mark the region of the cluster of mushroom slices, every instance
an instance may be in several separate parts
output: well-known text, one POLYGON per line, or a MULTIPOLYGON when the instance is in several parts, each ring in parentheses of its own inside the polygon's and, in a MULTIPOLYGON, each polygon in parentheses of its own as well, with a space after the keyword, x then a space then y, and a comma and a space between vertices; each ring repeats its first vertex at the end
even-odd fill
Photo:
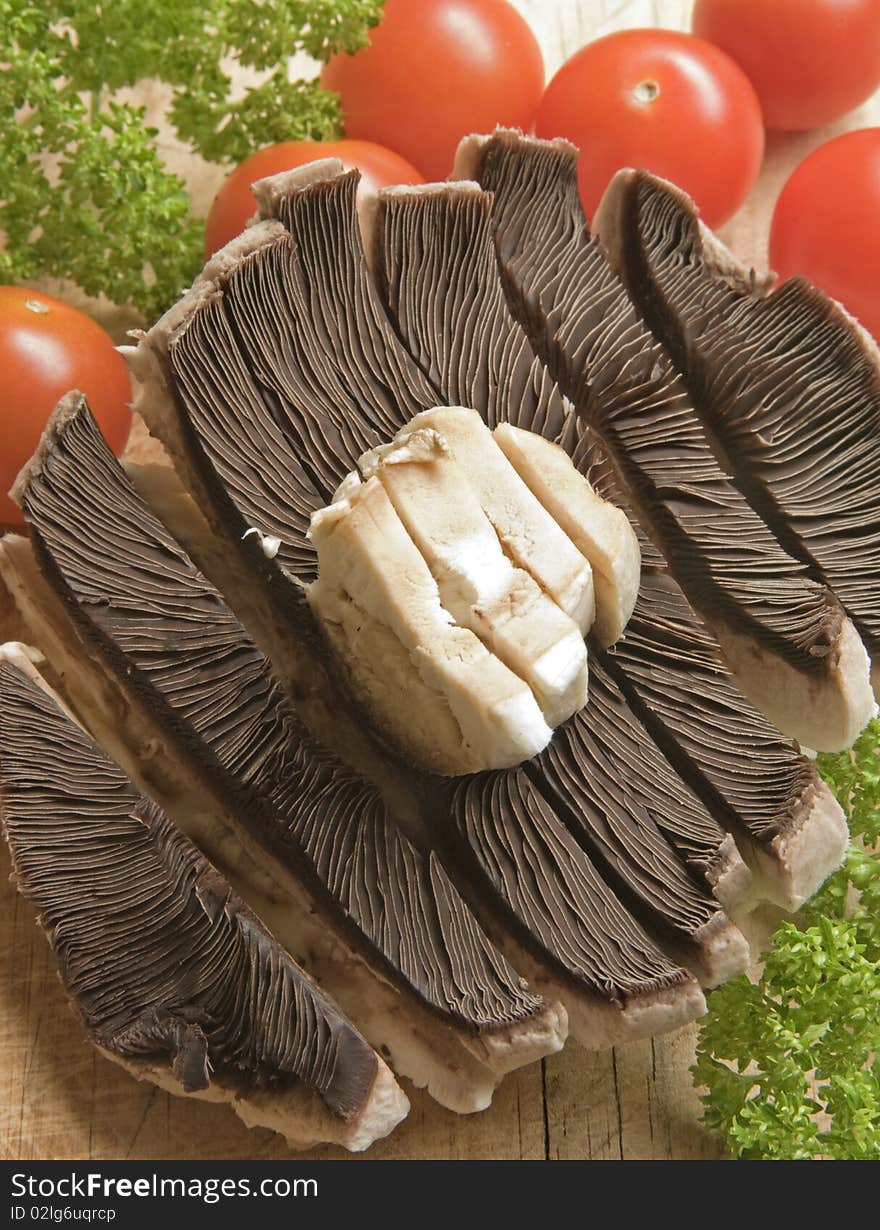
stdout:
MULTIPOLYGON (((212 259, 183 299, 128 351, 140 411, 175 467, 123 469, 108 450, 81 395, 64 398, 15 490, 31 536, 3 540, 0 573, 42 658, 42 675, 120 767, 119 801, 134 815, 168 813, 162 833, 221 872, 273 933, 264 945, 323 1004, 332 1000, 349 1045, 331 1051, 311 999, 280 993, 262 1019, 245 996, 235 998, 236 1047, 216 1022, 209 986, 226 949, 213 943, 208 974, 193 978, 186 939, 149 954, 159 998, 132 972, 131 934, 166 935, 165 910, 203 903, 205 935, 246 915, 176 875, 163 905, 145 893, 128 913, 138 868, 115 855, 101 860, 101 887, 115 907, 93 920, 76 972, 66 965, 58 934, 77 896, 52 887, 79 873, 81 812, 109 844, 125 838, 114 811, 87 809, 96 784, 76 756, 33 758, 5 724, 0 738, 7 826, 20 882, 46 912, 70 993, 99 1043, 104 1037, 90 994, 112 969, 101 1011, 127 1023, 156 1009, 168 1027, 133 1031, 153 1078, 167 1084, 192 1052, 192 1024, 220 1097, 231 1060, 249 1117, 277 1127, 282 1120, 279 1044, 298 1036, 296 1077, 328 1099, 328 1071, 360 1091, 360 1119, 386 1131, 401 1105, 382 1084, 386 1119, 368 1112, 367 1072, 389 1067, 459 1112, 486 1106, 501 1075, 576 1038, 593 1048, 674 1028, 704 1012, 703 990, 746 968, 750 950, 735 921, 764 900, 795 910, 841 860, 848 835, 841 810, 792 736, 813 749, 846 746, 874 711, 867 652, 875 609, 877 500, 865 478, 877 442, 879 393, 874 361, 855 325, 808 288, 763 295, 699 229, 686 201, 649 176, 617 180, 602 210, 605 247, 592 240, 579 208, 572 147, 502 132, 463 143, 455 171, 471 180, 384 191, 357 214, 357 176, 332 159, 255 185, 263 218, 212 259), (742 372, 726 359, 750 345, 762 356, 742 372), (828 491, 828 506, 817 520, 808 501, 828 491)), ((33 706, 33 671, 2 674, 24 731, 52 706, 33 706)), ((98 754, 75 725, 64 736, 98 754)))
POLYGON ((761 280, 743 266, 701 224, 692 202, 672 185, 648 175, 629 172, 618 177, 597 222, 613 263, 649 328, 665 348, 734 481, 788 552, 806 565, 812 578, 833 590, 871 657, 874 692, 880 696, 880 498, 875 477, 880 460, 878 347, 872 338, 834 302, 801 277, 791 279, 774 291, 772 278, 761 280))
POLYGON ((647 173, 619 172, 600 204, 593 238, 577 200, 575 148, 563 141, 543 142, 502 130, 490 137, 468 137, 459 148, 453 175, 473 179, 493 194, 492 230, 502 278, 514 312, 578 413, 599 438, 621 489, 689 600, 713 631, 739 688, 783 731, 816 751, 848 747, 874 710, 868 653, 876 645, 880 501, 866 477, 878 450, 878 369, 876 349, 856 322, 814 288, 796 279, 772 293, 704 230, 685 195, 647 173))
POLYGON ((266 659, 213 587, 144 501, 106 445, 80 394, 63 398, 17 491, 31 528, 30 541, 8 536, 0 553, 0 568, 70 705, 143 791, 153 797, 254 906, 277 940, 314 974, 374 1045, 393 1057, 395 1068, 459 1111, 483 1108, 504 1071, 561 1047, 566 1031, 564 1010, 527 990, 468 909, 435 854, 417 846, 393 820, 378 790, 310 735, 274 677, 266 659))

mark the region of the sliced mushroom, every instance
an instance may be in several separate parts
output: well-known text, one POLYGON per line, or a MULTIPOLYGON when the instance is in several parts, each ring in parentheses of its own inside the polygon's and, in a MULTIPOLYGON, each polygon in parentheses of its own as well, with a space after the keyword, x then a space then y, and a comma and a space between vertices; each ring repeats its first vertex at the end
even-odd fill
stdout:
POLYGON ((176 1093, 228 1102, 246 1123, 281 1131, 295 1148, 330 1140, 359 1151, 391 1131, 407 1112, 408 1103, 385 1064, 321 989, 299 968, 220 875, 155 804, 146 799, 53 700, 21 646, 0 647, 0 793, 4 829, 18 889, 36 904, 41 924, 59 962, 62 981, 74 1011, 101 1052, 130 1071, 176 1093))
POLYGON ((757 876, 755 892, 788 910, 798 909, 840 863, 849 837, 844 814, 812 763, 774 729, 732 686, 714 640, 692 611, 660 560, 653 568, 652 554, 646 549, 641 593, 624 639, 602 660, 675 767, 718 819, 738 837, 757 876))
POLYGON ((483 768, 515 765, 545 747, 552 734, 528 685, 481 641, 471 628, 453 623, 436 581, 377 477, 361 483, 352 475, 335 502, 313 516, 311 535, 319 554, 319 578, 310 588, 310 601, 350 675, 354 688, 385 735, 417 763, 435 772, 453 775, 483 768))
POLYGON ((455 174, 474 179, 494 194, 492 217, 498 258, 511 304, 549 370, 601 438, 640 520, 666 556, 672 573, 716 635, 739 687, 781 728, 809 746, 827 751, 849 745, 873 712, 867 657, 858 635, 833 593, 811 578, 808 567, 788 554, 723 471, 706 431, 668 357, 641 322, 599 244, 591 238, 578 202, 574 148, 563 142, 543 142, 502 131, 489 138, 468 138, 459 151, 455 174))
MULTIPOLYGON (((584 637, 595 622, 595 595, 590 561, 524 480, 504 447, 504 433, 516 432, 521 440, 542 441, 543 437, 502 424, 491 433, 477 410, 458 406, 444 406, 420 413, 397 433, 394 444, 382 446, 359 460, 359 469, 365 475, 380 473, 392 455, 421 437, 427 445, 427 461, 437 446, 449 456, 495 533, 500 548, 515 567, 524 570, 562 611, 573 620, 584 637)), ((567 456, 560 450, 562 462, 569 470, 569 486, 578 484, 579 478, 567 456)), ((579 531, 576 517, 570 518, 579 531)))
MULTIPOLYGON (((162 738, 192 775, 189 797, 207 789, 228 809, 237 789, 232 769, 258 790, 296 791, 289 769, 298 759, 277 746, 277 720, 258 739, 244 737, 236 718, 249 712, 243 704, 241 659, 263 663, 220 600, 134 494, 81 405, 60 406, 29 477, 22 480, 20 492, 43 568, 62 590, 77 588, 69 603, 86 643, 100 652, 142 729, 126 764, 152 754, 163 773, 168 759, 155 746, 162 738), (218 786, 219 765, 207 769, 200 736, 228 769, 218 786), (82 535, 64 531, 89 520, 90 550, 81 552, 82 535), (106 644, 111 640, 121 660, 115 668, 106 644), (200 656, 188 661, 189 640, 200 656), (223 731, 230 725, 232 751, 223 731), (149 584, 141 573, 151 563, 149 584), (97 450, 101 465, 88 458, 97 450), (144 643, 142 619, 150 633, 144 643)), ((445 1015, 445 1028, 467 1015, 472 1031, 458 1030, 458 1072, 443 1070, 429 1084, 435 1095, 461 1108, 484 1104, 500 1071, 559 1045, 566 1015, 529 995, 463 909, 437 859, 438 854, 459 879, 460 864, 447 845, 463 818, 437 802, 450 798, 441 780, 415 777, 416 805, 428 832, 423 839, 437 851, 425 859, 433 881, 426 881, 417 853, 388 820, 348 856, 340 844, 360 817, 356 806, 376 806, 374 792, 337 763, 328 785, 327 766, 312 760, 319 802, 308 809, 301 845, 316 865, 323 859, 348 891, 347 906, 368 936, 376 928, 386 947, 386 977, 398 961, 422 977, 421 996, 435 993, 430 969, 418 971, 425 952, 452 980, 451 987, 439 977, 442 999, 461 988, 462 996, 445 1015), (420 934, 418 918, 437 900, 436 920, 420 934), (382 877, 385 912, 371 890, 373 874, 382 877), (399 903, 395 931, 389 932, 389 902, 399 903), (333 791, 333 779, 341 777, 355 797, 333 791), (431 957, 430 944, 436 934, 440 950, 431 957)), ((579 1038, 602 1045, 653 1026, 671 1028, 702 1012, 703 1001, 694 979, 664 955, 607 887, 603 887, 603 913, 581 913, 587 885, 600 879, 547 801, 526 828, 518 811, 505 818, 507 850, 546 849, 542 876, 561 883, 556 895, 574 898, 567 911, 585 930, 601 924, 602 931, 582 939, 588 953, 602 952, 608 925, 615 931, 615 952, 627 937, 638 937, 625 989, 620 986, 614 966, 565 955, 564 977, 556 972, 571 943, 541 892, 520 884, 510 900, 492 886, 493 868, 472 851, 468 855, 467 898, 498 944, 572 1013, 579 1038), (508 932, 511 917, 522 930, 541 912, 546 916, 526 947, 508 932), (651 967, 640 982, 631 970, 651 967), (551 948, 542 937, 559 935, 551 948)), ((238 839, 261 867, 276 819, 254 817, 255 796, 249 795, 250 819, 228 822, 238 839)), ((356 1016, 365 1011, 364 1031, 387 1027, 385 1015, 369 1021, 371 1003, 362 1004, 340 977, 334 990, 356 1016)), ((116 750, 119 707, 107 706, 99 732, 116 750)), ((301 869, 281 880, 276 856, 270 874, 291 891, 303 879, 301 869)), ((428 1034, 430 1046, 452 1067, 442 1035, 428 1034)), ((420 1054, 416 1073, 424 1081, 429 1059, 420 1054)), ((397 1032, 387 1042, 398 1065, 397 1032)), ((346 938, 330 914, 334 941, 346 938)), ((283 854, 290 860, 293 833, 287 833, 283 854)), ((326 902, 316 895, 316 905, 328 919, 326 902)), ((400 1020, 398 1032, 411 1032, 408 1020, 400 1020)), ((280 915, 276 891, 272 922, 280 915)), ((285 721, 297 732, 292 713, 285 721)))
POLYGON ((504 421, 555 440, 564 432, 571 410, 508 309, 495 263, 491 240, 491 198, 473 183, 460 183, 381 189, 368 240, 380 293, 405 344, 442 395, 439 402, 480 409, 491 429, 504 421))
POLYGON ((426 814, 433 819, 433 838, 459 885, 494 937, 540 991, 565 1003, 573 1036, 588 1047, 598 1048, 675 1029, 705 1012, 704 998, 695 979, 661 951, 608 883, 562 821, 550 795, 522 768, 424 784, 426 814))
MULTIPOLYGON (((467 394, 487 421, 497 423, 492 436, 529 487, 592 564, 597 587, 598 636, 606 645, 621 635, 636 599, 639 581, 639 547, 625 512, 598 496, 575 465, 582 430, 575 421, 559 429, 565 449, 535 431, 505 421, 509 416, 551 432, 554 419, 528 390, 536 384, 536 359, 504 301, 495 267, 488 196, 467 184, 383 190, 373 228, 374 265, 390 312, 402 337, 445 395, 467 394), (509 351, 517 356, 519 369, 532 372, 528 387, 485 378, 485 373, 505 369, 504 358, 509 351)), ((537 765, 554 796, 570 812, 572 828, 613 875, 619 875, 649 913, 654 911, 652 923, 681 938, 700 930, 717 907, 701 898, 681 866, 682 859, 733 906, 750 890, 750 878, 732 840, 684 788, 620 696, 615 684, 603 673, 596 702, 560 731, 537 765), (643 784, 625 792, 620 783, 634 780, 643 784)), ((505 490, 500 517, 487 509, 498 488, 486 449, 477 450, 465 410, 441 408, 421 413, 398 435, 407 440, 423 425, 461 438, 460 450, 490 489, 482 499, 496 530, 511 503, 505 490)), ((703 975, 721 979, 728 956, 732 970, 745 958, 742 946, 734 939, 724 960, 702 953, 703 975)), ((552 388, 540 383, 544 402, 552 400, 552 388)), ((589 462, 589 451, 583 449, 578 461, 589 462)))
POLYGON ((623 172, 613 181, 596 219, 597 232, 650 329, 669 352, 699 414, 718 443, 738 487, 792 555, 801 560, 838 596, 872 656, 875 692, 880 696, 880 513, 877 475, 880 464, 880 360, 875 343, 844 310, 803 279, 794 279, 775 289, 740 264, 700 222, 692 201, 673 185, 642 172, 623 172))
MULTIPOLYGON (((571 147, 501 133, 463 145, 458 167, 496 195, 467 182, 388 191, 358 219, 355 176, 331 160, 256 185, 264 219, 212 259, 190 292, 129 353, 141 410, 168 450, 190 495, 156 491, 174 532, 166 530, 111 456, 78 394, 63 401, 16 489, 31 527, 31 543, 8 538, 0 549, 0 575, 47 654, 68 703, 155 804, 137 803, 135 820, 167 810, 162 842, 187 844, 171 821, 202 845, 284 945, 400 1070, 458 1111, 485 1107, 502 1072, 561 1047, 567 1030, 592 1047, 659 1032, 691 1020, 705 1009, 698 979, 712 986, 745 968, 749 948, 725 912, 762 893, 791 908, 829 871, 846 837, 842 815, 808 763, 740 698, 672 575, 711 622, 737 677, 776 719, 817 747, 848 742, 872 710, 867 662, 858 635, 781 518, 766 527, 725 472, 726 457, 663 350, 645 328, 580 213, 571 147), (625 510, 629 503, 671 563, 646 542, 639 597, 639 542, 625 510), (506 766, 450 780, 410 762, 456 774, 488 764, 506 766), (590 706, 585 701, 587 632, 593 659, 590 706), (731 836, 740 841, 756 872, 755 883, 731 836)), ((123 1046, 190 1045, 189 1025, 142 1014, 113 1038, 123 1046)))
POLYGON ((69 610, 82 646, 70 645, 71 635, 46 629, 52 602, 38 599, 28 614, 40 621, 49 656, 74 686, 78 654, 95 654, 123 697, 101 701, 101 689, 82 682, 79 703, 101 738, 132 772, 142 772, 163 801, 183 792, 200 842, 233 865, 242 846, 249 862, 268 874, 272 926, 296 951, 318 943, 324 981, 371 1038, 390 1051, 396 1066, 453 1108, 467 1110, 486 1105, 501 1073, 563 1044, 565 1015, 528 992, 508 963, 493 949, 435 858, 421 854, 394 822, 378 792, 308 736, 270 672, 267 662, 218 595, 142 501, 101 438, 80 394, 60 403, 38 453, 17 487, 43 577, 69 610), (317 913, 326 931, 322 943, 302 933, 302 916, 317 913), (363 995, 364 977, 349 979, 357 957, 381 980, 363 995), (398 994, 388 997, 383 983, 392 984, 398 994))

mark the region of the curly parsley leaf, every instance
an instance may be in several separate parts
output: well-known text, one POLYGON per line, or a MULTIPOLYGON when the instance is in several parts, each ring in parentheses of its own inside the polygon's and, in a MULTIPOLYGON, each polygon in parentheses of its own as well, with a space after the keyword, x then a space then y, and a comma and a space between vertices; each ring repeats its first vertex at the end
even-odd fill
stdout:
POLYGON ((0 0, 0 27, 4 32, 0 97, 0 282, 27 281, 45 274, 71 279, 90 294, 104 293, 115 302, 133 304, 149 316, 161 310, 189 284, 201 264, 201 225, 193 218, 184 182, 165 168, 143 110, 121 100, 117 94, 150 76, 172 87, 168 116, 179 137, 209 161, 239 161, 254 149, 282 140, 341 136, 342 127, 337 97, 312 80, 289 80, 288 59, 301 52, 323 61, 336 52, 357 50, 381 16, 382 0, 158 0, 146 5, 140 0, 0 0), (236 65, 248 71, 253 83, 245 89, 235 86, 230 67, 236 65))
POLYGON ((169 113, 179 135, 194 146, 209 161, 241 160, 256 149, 285 140, 327 140, 341 135, 337 96, 321 88, 316 80, 288 81, 286 73, 279 71, 235 102, 230 102, 223 87, 217 92, 203 84, 196 90, 176 93, 169 113))
POLYGON ((735 1157, 774 1159, 880 1159, 880 856, 874 851, 880 837, 880 720, 868 726, 852 751, 819 757, 820 771, 848 814, 853 842, 842 865, 804 910, 798 924, 786 921, 777 930, 759 976, 753 981, 744 975, 712 993, 698 1043, 694 1079, 704 1090, 704 1122, 723 1135, 735 1157))

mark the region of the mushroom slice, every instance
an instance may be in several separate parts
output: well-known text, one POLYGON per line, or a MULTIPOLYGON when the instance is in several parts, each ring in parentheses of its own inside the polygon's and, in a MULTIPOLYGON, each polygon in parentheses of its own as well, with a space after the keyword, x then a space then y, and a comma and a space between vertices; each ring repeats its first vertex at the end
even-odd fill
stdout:
POLYGON ((420 852, 393 820, 380 794, 306 733, 263 657, 212 587, 144 504, 103 441, 80 394, 60 402, 36 457, 16 486, 45 582, 64 601, 76 632, 53 628, 51 610, 32 582, 27 586, 49 658, 77 693, 76 702, 103 743, 170 808, 184 806, 199 843, 228 865, 238 866, 250 892, 267 899, 267 918, 282 941, 298 952, 317 951, 323 981, 376 1044, 388 1048, 395 1066, 456 1110, 475 1110, 487 1104, 501 1073, 561 1046, 565 1033, 564 1012, 532 995, 478 926, 435 857, 420 852), (76 663, 84 651, 95 658, 113 685, 111 695, 76 663), (307 926, 313 914, 324 927, 307 926))
POLYGON ((642 172, 621 172, 609 188, 596 221, 599 235, 649 328, 669 352, 697 410, 722 452, 738 487, 792 555, 801 560, 837 595, 872 656, 876 694, 880 697, 880 495, 876 481, 880 459, 880 357, 875 343, 843 309, 806 281, 794 278, 776 289, 745 267, 701 224, 692 201, 675 186, 642 172))
POLYGON ((501 424, 495 429, 494 439, 526 484, 591 564, 595 589, 596 622, 593 631, 600 644, 606 646, 618 641, 623 634, 635 604, 639 589, 640 557, 638 541, 625 512, 598 494, 587 480, 574 466, 564 449, 543 437, 508 424, 501 424))
POLYGON ((756 875, 755 894, 792 911, 800 907, 840 863, 849 837, 843 811, 816 771, 815 765, 779 734, 734 688, 712 639, 651 547, 646 544, 641 593, 624 639, 603 657, 603 663, 675 767, 724 826, 737 836, 756 875))
POLYGON ((724 472, 713 450, 713 443, 664 351, 644 327, 600 246, 590 236, 577 199, 575 149, 564 142, 542 142, 503 130, 490 138, 469 138, 458 152, 457 171, 492 191, 496 248, 510 302, 553 375, 602 440, 639 517, 668 560, 673 575, 715 633, 739 686, 779 727, 815 749, 830 750, 849 745, 873 712, 867 656, 857 634, 834 595, 811 577, 805 565, 788 554, 724 472))
POLYGON ((311 534, 319 553, 319 578, 310 589, 310 600, 351 675, 357 695, 363 698, 383 732, 417 762, 439 773, 453 775, 482 768, 510 766, 530 757, 549 743, 551 732, 527 683, 488 650, 471 629, 455 625, 441 601, 441 591, 378 478, 360 483, 354 475, 339 494, 343 497, 313 516, 311 534), (414 704, 413 688, 418 688, 419 703, 414 704))
POLYGON ((530 574, 512 564, 490 519, 484 514, 478 492, 438 431, 424 427, 404 434, 389 445, 360 458, 361 472, 378 479, 436 581, 443 606, 459 624, 477 634, 490 650, 532 689, 550 727, 559 725, 585 704, 587 695, 587 652, 582 633, 575 622, 540 588, 530 574))
POLYGON ((281 1131, 295 1149, 330 1140, 358 1152, 389 1133, 407 1113, 408 1103, 385 1064, 321 989, 297 966, 223 878, 156 805, 146 799, 47 693, 22 646, 0 647, 0 794, 4 827, 18 890, 36 904, 40 923, 57 958, 65 991, 92 1041, 103 1054, 136 1075, 175 1093, 229 1103, 246 1124, 281 1131))
POLYGON ((504 421, 557 440, 564 431, 572 411, 508 309, 495 263, 490 220, 491 197, 469 182, 383 188, 368 216, 368 244, 381 296, 402 339, 448 405, 478 408, 491 428, 504 421))
POLYGON ((498 938, 514 962, 544 994, 565 1003, 572 1035, 589 1048, 598 1048, 675 1029, 705 1012, 703 995, 695 979, 660 950, 567 829, 543 787, 521 768, 425 784, 425 810, 434 819, 433 838, 471 904, 492 930, 503 926, 498 938))

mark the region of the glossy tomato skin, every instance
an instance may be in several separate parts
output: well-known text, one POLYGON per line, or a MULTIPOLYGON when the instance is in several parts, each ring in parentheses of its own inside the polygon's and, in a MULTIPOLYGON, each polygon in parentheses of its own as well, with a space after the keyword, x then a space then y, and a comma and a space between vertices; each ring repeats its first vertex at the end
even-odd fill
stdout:
POLYGON ((393 151, 368 141, 342 140, 337 142, 284 142, 256 151, 238 165, 225 180, 214 199, 206 222, 205 235, 205 253, 206 259, 240 233, 257 211, 257 204, 250 186, 257 180, 324 158, 339 157, 347 170, 357 168, 361 173, 360 191, 373 193, 383 186, 420 183, 424 180, 417 170, 393 151))
POLYGON ((804 130, 829 122, 861 104, 880 84, 880 2, 872 0, 696 0, 693 16, 693 32, 725 50, 743 68, 759 95, 767 128, 779 130, 804 130))
POLYGON ((21 512, 7 494, 22 467, 33 454, 44 426, 59 399, 73 388, 84 392, 107 442, 117 454, 123 451, 131 425, 131 384, 126 364, 103 329, 85 314, 41 292, 20 287, 0 286, 0 432, 3 438, 0 453, 0 525, 22 526, 21 512))
POLYGON ((694 198, 709 226, 717 226, 733 214, 749 194, 760 169, 764 148, 764 130, 757 96, 744 74, 723 51, 693 36, 673 31, 648 29, 617 32, 587 45, 565 63, 548 85, 536 118, 536 134, 545 138, 565 136, 580 148, 579 182, 582 201, 588 218, 593 216, 606 186, 616 171, 624 167, 645 168, 676 183, 694 198))
POLYGON ((342 54, 332 58, 322 73, 322 84, 340 93, 347 135, 379 142, 399 152, 430 180, 443 180, 450 174, 457 145, 462 136, 475 132, 491 132, 497 124, 530 130, 541 95, 545 75, 540 48, 527 23, 506 0, 385 0, 382 22, 369 33, 370 45, 353 55, 342 54))
POLYGON ((778 199, 771 224, 770 265, 781 278, 804 275, 841 303, 880 341, 880 131, 880 127, 849 132, 820 146, 795 169, 778 199))

